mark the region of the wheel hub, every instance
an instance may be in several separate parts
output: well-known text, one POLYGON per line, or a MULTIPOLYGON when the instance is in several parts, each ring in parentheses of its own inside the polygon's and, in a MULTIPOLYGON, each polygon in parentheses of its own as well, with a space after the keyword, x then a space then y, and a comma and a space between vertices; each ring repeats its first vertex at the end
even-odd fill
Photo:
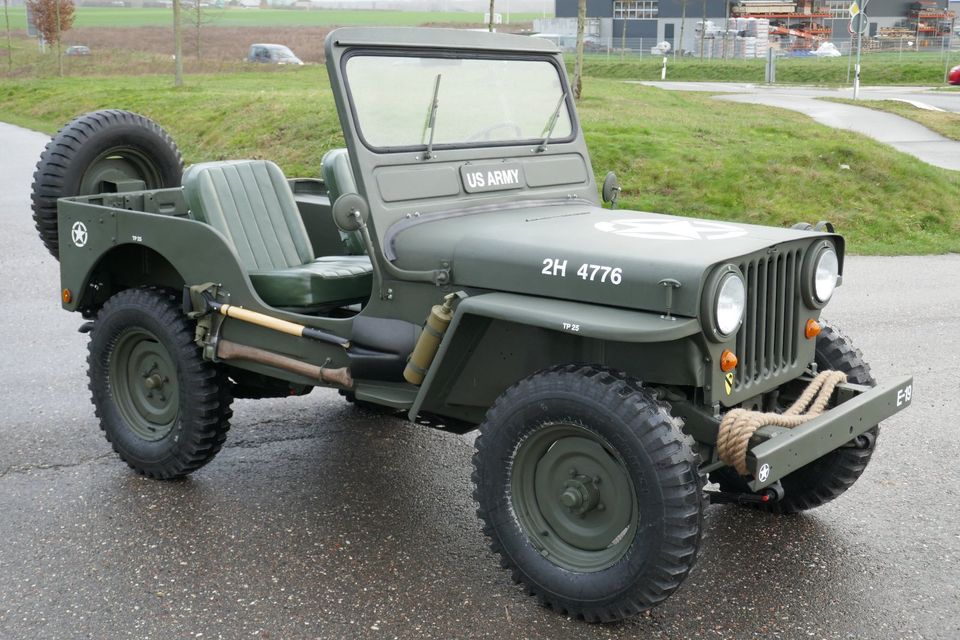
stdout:
POLYGON ((571 478, 564 482, 566 489, 560 494, 560 502, 574 514, 582 518, 595 508, 602 510, 603 505, 600 501, 600 491, 598 487, 600 480, 599 476, 589 477, 578 473, 573 468, 570 473, 571 478))
POLYGON ((512 497, 517 518, 533 544, 543 556, 559 566, 576 571, 596 571, 604 569, 620 559, 632 543, 639 517, 633 484, 619 456, 598 434, 577 425, 558 424, 544 426, 520 445, 514 461, 512 475, 512 497))
POLYGON ((132 431, 145 440, 154 441, 166 437, 172 430, 179 412, 176 368, 168 352, 152 333, 138 328, 129 330, 120 336, 111 355, 110 370, 112 389, 118 408, 132 431))

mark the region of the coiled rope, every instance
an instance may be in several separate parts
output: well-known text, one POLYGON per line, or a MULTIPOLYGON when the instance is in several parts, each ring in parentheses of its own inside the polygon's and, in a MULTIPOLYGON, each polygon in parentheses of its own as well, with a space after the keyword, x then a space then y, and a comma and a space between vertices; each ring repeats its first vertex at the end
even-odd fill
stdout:
POLYGON ((719 428, 717 446, 719 458, 728 465, 734 467, 741 476, 749 475, 746 458, 749 440, 758 429, 766 425, 794 428, 822 414, 826 407, 836 386, 846 381, 846 374, 839 371, 823 371, 817 375, 794 403, 783 413, 768 413, 736 408, 726 413, 719 428))

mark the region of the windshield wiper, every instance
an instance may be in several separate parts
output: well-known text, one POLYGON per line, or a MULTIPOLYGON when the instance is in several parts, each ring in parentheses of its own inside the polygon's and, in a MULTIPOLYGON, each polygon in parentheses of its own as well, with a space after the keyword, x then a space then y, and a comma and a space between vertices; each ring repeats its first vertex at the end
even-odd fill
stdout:
POLYGON ((423 144, 427 129, 429 128, 430 134, 426 150, 423 156, 424 161, 433 158, 432 149, 435 127, 435 122, 438 109, 438 94, 441 78, 441 74, 437 74, 431 102, 421 137, 421 144, 423 144))
POLYGON ((542 131, 545 136, 543 140, 536 150, 538 153, 546 151, 549 140, 559 119, 559 114, 566 98, 566 94, 564 91, 561 95, 555 108, 542 131))

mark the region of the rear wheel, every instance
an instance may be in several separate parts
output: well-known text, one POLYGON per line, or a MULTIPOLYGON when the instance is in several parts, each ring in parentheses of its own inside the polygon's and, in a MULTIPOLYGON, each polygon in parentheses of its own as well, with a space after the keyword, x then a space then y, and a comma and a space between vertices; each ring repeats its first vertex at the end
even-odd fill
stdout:
POLYGON ((102 307, 91 333, 88 362, 92 399, 104 433, 116 452, 131 468, 144 475, 161 479, 182 477, 198 469, 211 460, 221 448, 229 428, 231 398, 227 379, 215 365, 202 359, 200 350, 194 342, 194 331, 171 294, 157 289, 129 289, 114 295, 102 307))
POLYGON ((535 374, 508 389, 489 411, 476 441, 473 476, 479 516, 502 565, 544 605, 593 621, 613 621, 634 615, 662 602, 679 586, 695 562, 701 531, 701 489, 697 458, 688 439, 651 392, 621 373, 593 366, 569 365, 535 374))
MULTIPOLYGON (((785 493, 784 499, 776 503, 750 503, 753 507, 777 513, 796 513, 820 506, 838 497, 853 485, 864 471, 872 456, 880 426, 875 426, 867 432, 872 435, 868 448, 863 449, 847 447, 839 448, 786 476, 780 480, 785 493)), ((859 349, 855 348, 850 338, 826 323, 816 339, 815 361, 819 370, 835 370, 844 372, 849 382, 861 385, 875 386, 876 382, 859 349)), ((747 481, 729 467, 710 474, 712 480, 719 483, 723 491, 750 492, 747 481)))
POLYGON ((120 110, 102 110, 81 115, 62 128, 47 145, 37 165, 32 186, 32 199, 35 224, 43 243, 54 257, 59 257, 57 198, 115 191, 119 183, 130 180, 141 180, 147 189, 180 187, 183 164, 180 153, 172 139, 159 125, 142 115, 120 110))

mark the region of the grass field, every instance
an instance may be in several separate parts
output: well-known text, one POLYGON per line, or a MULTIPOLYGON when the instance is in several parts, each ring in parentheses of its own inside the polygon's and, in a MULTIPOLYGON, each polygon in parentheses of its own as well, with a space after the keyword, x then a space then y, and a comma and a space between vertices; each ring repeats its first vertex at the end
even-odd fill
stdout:
MULTIPOLYGON (((862 254, 940 253, 960 250, 960 173, 933 168, 862 136, 817 125, 803 115, 775 109, 716 101, 703 94, 670 92, 604 79, 586 78, 580 111, 597 174, 615 169, 624 187, 622 207, 782 226, 801 221, 831 220, 847 236, 849 251, 862 254)), ((173 89, 167 76, 11 80, 0 84, 0 120, 52 133, 63 123, 82 112, 105 107, 133 109, 156 119, 174 135, 188 162, 241 157, 262 157, 276 160, 289 175, 317 175, 323 150, 343 144, 330 91, 322 67, 188 77, 187 87, 173 89)))
POLYGON ((892 100, 862 100, 856 101, 844 99, 825 98, 825 100, 839 102, 856 106, 865 107, 899 115, 914 121, 950 139, 960 141, 960 113, 951 112, 933 111, 918 108, 908 103, 892 100))
MULTIPOLYGON (((396 26, 412 26, 435 23, 444 24, 480 24, 484 18, 482 12, 419 12, 368 10, 294 10, 273 9, 209 8, 204 10, 211 26, 259 28, 277 26, 389 25, 396 26)), ((172 25, 172 10, 159 8, 122 8, 76 7, 74 27, 135 27, 172 25)), ((25 30, 26 19, 23 7, 10 7, 11 28, 25 30)), ((538 13, 513 13, 510 17, 512 23, 526 22, 542 16, 538 13)))

